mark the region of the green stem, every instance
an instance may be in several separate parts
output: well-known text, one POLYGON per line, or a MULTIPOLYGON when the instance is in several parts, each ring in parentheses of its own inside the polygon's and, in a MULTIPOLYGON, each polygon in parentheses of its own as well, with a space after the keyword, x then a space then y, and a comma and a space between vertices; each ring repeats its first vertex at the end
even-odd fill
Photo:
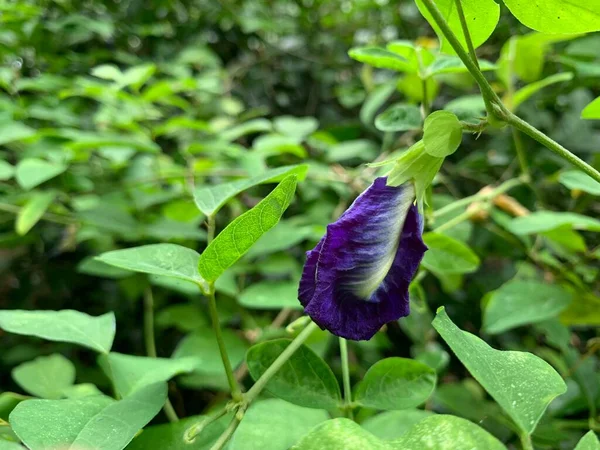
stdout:
POLYGON ((244 396, 246 404, 249 405, 262 391, 270 380, 288 360, 294 353, 308 338, 318 327, 314 322, 311 321, 286 348, 254 384, 244 396))
POLYGON ((231 392, 234 401, 242 401, 242 395, 241 390, 234 375, 223 337, 222 330, 221 328, 216 304, 214 284, 210 283, 207 294, 209 307, 209 311, 215 335, 219 349, 222 361, 226 374, 231 392))
POLYGON ((463 62, 477 83, 481 91, 489 114, 496 115, 491 105, 493 103, 497 104, 506 114, 508 112, 495 92, 492 88, 474 60, 467 53, 458 39, 435 4, 433 0, 421 0, 444 35, 459 57, 463 62))
POLYGON ((461 207, 467 206, 476 201, 481 201, 491 199, 506 192, 515 187, 523 184, 524 180, 520 178, 516 178, 514 179, 508 180, 493 190, 488 193, 480 193, 469 196, 456 201, 438 210, 434 211, 433 216, 434 218, 442 216, 455 210, 461 207))
MULTIPOLYGON (((148 286, 145 291, 144 296, 144 337, 146 352, 149 357, 153 358, 157 358, 154 329, 154 302, 151 288, 148 286)), ((173 406, 168 397, 163 408, 165 414, 171 423, 178 422, 179 419, 173 406)))
MULTIPOLYGON (((51 213, 44 213, 40 220, 51 222, 64 225, 72 225, 80 222, 67 216, 51 213)), ((3 211, 18 215, 23 208, 15 205, 0 203, 0 211, 3 211)))
POLYGON ((479 68, 479 65, 475 50, 468 27, 462 4, 461 0, 455 0, 457 11, 463 32, 464 37, 466 42, 469 53, 475 65, 479 68))
POLYGON ((509 113, 507 119, 507 123, 535 140, 562 158, 568 161, 575 166, 579 168, 600 183, 600 172, 555 141, 531 125, 514 114, 509 113))
POLYGON ((215 222, 215 216, 212 214, 207 217, 207 243, 210 244, 214 238, 215 236, 216 223, 215 222))
POLYGON ((530 435, 529 434, 525 432, 521 432, 519 435, 522 447, 523 450, 534 450, 530 435))
POLYGON ((339 338, 341 361, 342 372, 343 378, 344 400, 346 409, 344 409, 349 419, 353 420, 352 399, 352 394, 349 368, 348 355, 347 340, 343 338, 339 338))
POLYGON ((450 220, 437 227, 432 230, 435 233, 441 232, 449 229, 465 221, 470 219, 472 216, 478 212, 478 210, 467 210, 450 220))
POLYGON ((530 180, 530 174, 527 160, 525 151, 521 137, 520 132, 516 129, 512 127, 512 133, 516 151, 519 163, 521 169, 521 173, 530 180))
POLYGON ((217 441, 215 442, 211 448, 211 450, 220 450, 224 448, 233 435, 239 425, 241 421, 236 415, 232 420, 227 428, 221 435, 217 441))
POLYGON ((477 83, 480 89, 485 102, 488 114, 497 119, 507 123, 526 134, 569 162, 582 170, 596 180, 600 182, 600 172, 585 162, 537 129, 521 119, 507 109, 493 89, 477 65, 466 52, 441 13, 435 4, 433 0, 421 0, 444 35, 459 57, 463 62, 477 83))

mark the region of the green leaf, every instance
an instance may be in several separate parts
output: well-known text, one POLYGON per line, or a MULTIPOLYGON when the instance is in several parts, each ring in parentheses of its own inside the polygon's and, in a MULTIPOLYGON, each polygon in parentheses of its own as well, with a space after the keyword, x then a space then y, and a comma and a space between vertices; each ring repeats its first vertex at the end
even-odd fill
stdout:
POLYGON ((480 262, 479 257, 465 244, 444 234, 431 232, 423 234, 423 239, 425 243, 429 248, 424 257, 422 263, 423 267, 432 272, 438 274, 457 274, 472 273, 478 269, 480 262))
POLYGON ((569 189, 582 191, 595 196, 600 196, 600 183, 581 171, 573 170, 572 171, 562 172, 559 177, 559 182, 569 189))
MULTIPOLYGON (((179 342, 171 358, 181 358, 194 357, 199 362, 196 370, 190 375, 183 375, 177 380, 195 387, 212 387, 224 390, 228 389, 226 377, 215 336, 210 327, 205 327, 188 334, 179 342)), ((243 362, 248 345, 241 337, 232 330, 224 329, 222 335, 231 363, 234 368, 243 362)))
POLYGON ((600 450, 600 442, 597 437, 594 431, 590 431, 584 435, 581 439, 577 445, 574 450, 600 450))
POLYGON ((290 175, 285 178, 273 191, 253 208, 240 216, 230 223, 210 244, 203 252, 198 263, 198 269, 202 277, 209 282, 216 280, 222 273, 248 251, 253 244, 267 231, 276 225, 291 202, 295 191, 297 180, 296 175, 290 175))
POLYGON ((190 332, 198 329, 202 327, 209 326, 206 318, 197 305, 190 303, 186 303, 182 304, 178 304, 170 305, 162 309, 156 314, 155 321, 157 328, 164 328, 175 327, 180 330, 186 332, 190 332))
POLYGON ((382 113, 377 116, 375 120, 375 126, 378 130, 386 132, 394 132, 412 130, 417 130, 421 128, 421 114, 419 108, 414 105, 402 103, 398 103, 389 107, 382 113))
POLYGON ((569 72, 561 73, 550 76, 542 80, 529 84, 515 92, 510 106, 513 110, 517 110, 520 105, 536 93, 542 89, 553 84, 573 79, 573 73, 569 72))
POLYGON ((24 235, 39 221, 56 197, 56 191, 48 191, 50 192, 34 193, 23 207, 22 207, 17 216, 15 227, 16 231, 19 235, 24 235))
POLYGON ((460 330, 450 319, 443 308, 440 308, 433 322, 434 327, 473 376, 486 390, 525 433, 532 434, 550 402, 558 396, 566 392, 566 385, 558 373, 545 361, 530 353, 511 351, 499 351, 490 347, 482 340, 472 334, 460 330))
POLYGON ((505 4, 513 15, 523 24, 534 30, 551 34, 561 33, 566 34, 585 33, 600 30, 600 2, 593 0, 583 3, 577 0, 545 0, 541 2, 530 2, 519 0, 504 0, 505 4))
POLYGON ((132 271, 165 276, 197 283, 201 283, 203 281, 197 270, 198 263, 200 256, 197 252, 189 248, 173 244, 153 244, 133 248, 111 251, 102 254, 95 259, 101 262, 116 267, 132 271))
POLYGON ((11 413, 9 421, 14 431, 27 447, 32 450, 45 450, 51 448, 92 448, 96 450, 123 450, 139 430, 149 422, 160 410, 165 402, 167 393, 166 384, 158 383, 144 388, 118 402, 104 396, 95 396, 78 399, 56 400, 27 400, 20 403, 11 413))
POLYGON ((359 115, 362 123, 370 127, 373 125, 373 120, 377 112, 394 92, 396 91, 396 80, 391 81, 377 86, 367 97, 361 108, 359 115))
POLYGON ((546 232, 567 225, 577 230, 596 231, 600 231, 600 220, 574 213, 567 212, 539 211, 528 215, 516 218, 509 222, 508 227, 511 232, 518 235, 523 235, 546 232))
POLYGON ((115 334, 115 318, 112 312, 96 317, 72 310, 48 311, 2 310, 0 314, 0 327, 7 332, 22 335, 33 336, 52 341, 75 343, 102 353, 109 353, 115 334))
POLYGON ((323 410, 305 408, 277 399, 267 399, 253 404, 246 413, 242 422, 236 431, 229 446, 229 450, 247 450, 252 449, 287 450, 314 427, 329 419, 329 414, 323 410))
POLYGON ((433 412, 424 410, 414 409, 407 409, 396 411, 387 411, 368 418, 361 424, 363 428, 381 439, 389 441, 397 439, 410 430, 412 426, 420 422, 433 414, 433 412))
POLYGON ((19 122, 9 121, 0 123, 0 145, 3 145, 12 142, 23 140, 35 135, 36 131, 32 128, 19 122))
POLYGON ((279 182, 288 175, 296 174, 299 180, 304 179, 309 166, 304 165, 285 166, 269 170, 255 177, 208 187, 200 187, 195 190, 194 195, 195 202, 201 212, 208 216, 216 214, 219 210, 228 200, 251 187, 260 184, 279 182))
POLYGON ((460 97, 449 102, 445 105, 444 109, 453 112, 460 120, 476 124, 485 117, 486 112, 485 108, 485 104, 482 97, 478 95, 470 95, 466 96, 460 97))
POLYGON ((272 131, 272 125, 270 121, 266 119, 262 118, 257 118, 246 122, 231 128, 225 131, 220 134, 220 138, 228 142, 231 142, 236 140, 243 136, 250 134, 254 134, 262 132, 268 132, 272 131))
MULTIPOLYGON (((492 0, 461 0, 462 5, 469 31, 474 47, 476 48, 483 44, 492 34, 498 23, 500 15, 500 6, 492 0)), ((455 0, 434 0, 434 2, 444 18, 460 42, 463 48, 467 49, 467 45, 456 8, 455 0)), ((421 0, 416 0, 417 5, 421 13, 426 19, 435 31, 441 42, 441 52, 454 54, 452 47, 446 39, 421 0)))
POLYGON ((361 405, 377 409, 390 410, 406 409, 415 407, 425 402, 434 391, 436 383, 436 372, 428 366, 420 362, 410 359, 393 357, 381 360, 374 364, 367 372, 355 391, 355 401, 361 405))
POLYGON ((581 114, 581 118, 586 119, 600 119, 600 97, 593 101, 585 107, 581 114))
POLYGON ((465 419, 449 415, 432 415, 419 422, 399 439, 391 443, 390 448, 400 450, 406 449, 415 450, 472 450, 476 449, 495 450, 506 450, 505 446, 495 437, 477 425, 465 419))
POLYGON ((264 281, 253 284, 243 291, 238 297, 238 301, 242 306, 252 309, 281 309, 285 308, 298 309, 303 309, 298 300, 298 282, 292 282, 264 281))
MULTIPOLYGON (((339 385, 331 369, 326 362, 306 346, 301 346, 271 379, 266 386, 266 390, 277 397, 300 406, 321 409, 335 409, 341 404, 341 394, 339 385)), ((255 345, 248 350, 246 357, 248 368, 251 375, 256 380, 267 370, 274 361, 287 347, 292 341, 287 339, 277 339, 255 345)))
POLYGON ((350 49, 348 53, 351 58, 355 60, 369 65, 376 68, 393 70, 403 72, 414 72, 414 69, 407 59, 393 52, 387 50, 383 48, 370 46, 371 47, 358 47, 350 49))
POLYGON ((25 447, 22 446, 14 442, 0 440, 0 450, 25 450, 25 447))
POLYGON ((19 162, 16 168, 15 177, 18 184, 25 190, 29 190, 51 179, 64 172, 68 168, 64 165, 45 161, 40 159, 32 158, 26 158, 19 162))
POLYGON ((90 72, 92 76, 106 80, 113 81, 118 81, 122 77, 122 73, 120 69, 114 65, 110 64, 103 64, 92 68, 90 72))
POLYGON ((0 181, 4 181, 8 180, 13 177, 14 173, 15 173, 15 169, 12 165, 5 161, 1 160, 0 161, 0 181))
POLYGON ((359 159, 363 161, 370 161, 376 157, 378 150, 378 146, 373 141, 365 139, 358 139, 342 142, 341 142, 330 147, 325 155, 327 162, 338 162, 359 159))
POLYGON ((15 382, 24 390, 28 393, 37 397, 48 399, 58 399, 63 397, 63 392, 74 384, 76 374, 75 367, 70 361, 60 354, 53 354, 49 356, 41 356, 29 362, 24 363, 14 368, 12 372, 12 376, 15 382))
POLYGON ((462 126, 456 115, 448 111, 436 111, 427 117, 424 124, 424 131, 423 140, 426 152, 431 156, 443 158, 452 154, 457 150, 462 141, 462 126))
POLYGON ((304 138, 317 130, 319 126, 318 120, 313 117, 304 117, 280 116, 274 119, 274 127, 276 131, 285 136, 296 138, 300 140, 304 138))
POLYGON ((358 424, 351 420, 343 418, 339 418, 326 421, 314 428, 295 445, 291 447, 291 450, 367 450, 383 450, 390 449, 387 444, 365 430, 358 424))
POLYGON ((83 274, 114 279, 121 279, 134 275, 131 271, 115 267, 104 263, 96 259, 92 255, 83 259, 77 266, 77 272, 83 274))
POLYGON ((175 359, 145 357, 128 355, 112 352, 99 357, 99 363, 106 375, 112 380, 119 395, 126 396, 131 394, 149 385, 161 382, 165 382, 177 375, 184 373, 189 373, 198 368, 201 362, 198 358, 192 357, 179 358, 175 359))
POLYGON ((226 415, 203 428, 202 433, 196 437, 193 445, 188 444, 186 440, 186 433, 189 427, 200 421, 205 420, 208 416, 194 416, 185 418, 173 423, 158 425, 147 427, 127 446, 127 450, 147 450, 151 449, 162 450, 185 450, 189 449, 198 450, 210 450, 217 439, 225 430, 229 421, 231 420, 230 416, 226 415))
MULTIPOLYGON (((439 55, 432 64, 427 67, 424 75, 427 77, 443 74, 456 73, 467 73, 468 69, 464 64, 461 59, 456 56, 443 55, 439 55)), ((478 60, 481 71, 487 71, 494 70, 497 68, 495 64, 485 60, 480 59, 478 60)))
POLYGON ((545 59, 551 45, 558 42, 574 39, 577 35, 569 35, 549 34, 533 32, 525 35, 513 36, 503 45, 498 63, 498 76, 507 87, 513 82, 508 78, 514 75, 518 76, 522 80, 529 83, 536 81, 542 76, 545 59))
POLYGON ((562 323, 573 326, 600 326, 600 298, 592 293, 585 292, 583 293, 578 293, 573 300, 568 308, 562 313, 560 318, 562 323))
POLYGON ((561 287, 532 280, 524 281, 517 280, 508 282, 492 293, 485 307, 483 322, 483 327, 486 332, 492 334, 498 334, 519 326, 540 322, 554 317, 567 308, 572 299, 570 294, 561 287))

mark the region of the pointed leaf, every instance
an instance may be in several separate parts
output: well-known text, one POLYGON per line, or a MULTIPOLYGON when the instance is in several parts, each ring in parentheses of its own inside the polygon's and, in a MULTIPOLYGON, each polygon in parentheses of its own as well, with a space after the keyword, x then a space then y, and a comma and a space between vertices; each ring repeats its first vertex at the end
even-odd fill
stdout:
POLYGON ((509 281, 497 290, 493 292, 485 307, 483 323, 483 327, 486 332, 492 334, 501 333, 518 326, 540 322, 554 317, 567 308, 572 299, 571 294, 559 286, 549 284, 536 281, 517 281, 509 281))
POLYGON ((413 73, 414 69, 408 60, 395 53, 380 47, 357 47, 351 49, 348 53, 351 58, 357 61, 367 64, 376 68, 413 73))
POLYGON ((423 240, 429 249, 425 254, 422 263, 425 268, 437 274, 457 274, 472 273, 478 269, 480 262, 479 257, 464 243, 441 233, 428 232, 423 235, 423 240))
POLYGON ((102 353, 109 353, 115 334, 115 318, 112 312, 96 317, 72 310, 50 311, 2 310, 0 314, 0 327, 7 332, 22 335, 33 336, 52 341, 75 343, 102 353))
POLYGON ((559 182, 569 189, 582 191, 595 196, 600 196, 600 183, 583 172, 576 170, 571 170, 573 171, 562 172, 559 177, 559 182))
POLYGON ((292 201, 297 181, 296 175, 290 175, 285 178, 273 191, 253 208, 240 216, 228 225, 210 244, 203 252, 198 263, 198 269, 202 277, 209 282, 214 281, 228 268, 247 252, 256 241, 266 232, 277 224, 280 218, 292 201))
POLYGON ((75 378, 75 366, 66 358, 59 354, 55 354, 48 356, 41 356, 29 362, 24 363, 14 368, 12 372, 12 376, 16 383, 29 394, 46 399, 58 399, 62 397, 65 390, 73 385, 75 378))
POLYGON ((585 107, 581 114, 581 118, 586 119, 600 119, 600 97, 593 101, 585 107))
POLYGON ((132 271, 165 276, 198 283, 203 282, 199 274, 197 268, 200 255, 192 249, 174 244, 153 244, 132 248, 112 251, 104 253, 96 258, 99 261, 122 269, 126 269, 132 271))
POLYGON ((51 179, 64 172, 67 168, 66 166, 59 164, 48 162, 40 159, 28 158, 21 161, 16 168, 15 177, 18 184, 25 190, 29 190, 51 179))
POLYGON ((557 83, 573 79, 573 73, 569 72, 561 73, 550 76, 544 79, 527 85, 516 92, 512 98, 512 109, 515 110, 524 102, 536 93, 546 87, 557 83))
POLYGON ((484 341, 470 333, 460 330, 450 319, 442 306, 433 322, 434 327, 473 376, 486 390, 525 433, 532 434, 550 402, 558 396, 566 392, 566 386, 563 380, 553 367, 540 358, 530 353, 513 351, 499 351, 488 346, 484 341))
POLYGON ((189 373, 198 368, 201 363, 201 359, 194 357, 188 357, 175 359, 143 357, 112 352, 106 355, 100 355, 99 360, 100 364, 106 374, 113 382, 118 393, 122 396, 127 396, 149 385, 167 381, 175 376, 184 373, 189 373))
POLYGON ((577 445, 574 450, 600 450, 600 442, 594 431, 590 431, 584 435, 581 439, 577 445))
POLYGON ((24 235, 39 221, 56 197, 56 192, 50 190, 49 192, 35 193, 21 209, 18 214, 15 226, 18 235, 24 235))
POLYGON ((148 423, 160 410, 166 399, 167 390, 165 382, 148 386, 117 402, 105 396, 95 396, 78 399, 56 400, 27 400, 20 403, 10 415, 10 423, 14 431, 27 447, 33 450, 45 450, 51 448, 65 448, 69 449, 90 448, 97 450, 123 450, 140 429, 148 423))

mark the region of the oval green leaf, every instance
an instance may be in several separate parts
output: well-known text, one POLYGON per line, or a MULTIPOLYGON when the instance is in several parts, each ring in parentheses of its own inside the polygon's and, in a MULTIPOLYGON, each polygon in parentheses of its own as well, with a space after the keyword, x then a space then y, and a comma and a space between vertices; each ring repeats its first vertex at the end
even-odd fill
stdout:
POLYGON ((479 257, 465 244, 455 239, 443 234, 431 232, 423 234, 423 240, 429 249, 425 254, 422 263, 425 268, 436 274, 462 274, 474 272, 478 269, 480 262, 479 257))
POLYGON ((571 294, 559 286, 549 284, 536 281, 520 281, 516 280, 505 284, 497 290, 493 292, 485 308, 483 320, 483 327, 486 332, 492 334, 498 334, 519 326, 540 322, 554 317, 567 308, 572 299, 571 294))
POLYGON ((33 360, 22 364, 16 367, 12 371, 12 377, 17 384, 28 393, 37 397, 48 399, 58 399, 64 396, 64 391, 74 384, 76 374, 74 365, 66 358, 60 354, 53 354, 48 356, 41 356, 33 360))
POLYGON ((436 111, 427 117, 424 124, 424 131, 423 140, 425 147, 425 151, 431 156, 443 158, 452 154, 457 150, 462 141, 462 126, 456 115, 448 111, 436 111))
POLYGON ((250 309, 281 309, 285 308, 298 309, 302 309, 302 305, 298 302, 298 282, 293 282, 265 281, 253 284, 243 291, 238 297, 238 302, 243 306, 250 309))
MULTIPOLYGON (((300 406, 322 409, 334 409, 340 406, 341 400, 341 394, 338 382, 330 368, 323 359, 306 346, 301 346, 279 370, 267 384, 266 389, 272 394, 282 399, 300 406)), ((292 341, 287 339, 278 339, 255 345, 249 349, 246 356, 249 372, 255 380, 261 376, 292 341)))
POLYGON ((581 118, 586 119, 600 119, 600 97, 593 101, 585 107, 581 114, 581 118))
POLYGON ((375 120, 375 126, 378 130, 386 132, 392 132, 414 130, 420 129, 421 125, 421 114, 418 106, 402 103, 398 103, 391 106, 382 113, 377 116, 375 120))
POLYGON ((56 192, 52 191, 48 191, 50 192, 36 193, 32 196, 18 213, 15 225, 16 232, 20 235, 24 235, 39 221, 56 197, 56 192))
POLYGON ((424 403, 434 391, 436 383, 436 371, 421 362, 410 359, 394 357, 381 360, 374 364, 367 372, 357 388, 354 400, 362 406, 386 410, 396 410, 412 408, 424 403))
POLYGON ((556 229, 565 226, 569 226, 573 229, 591 231, 600 231, 600 220, 575 213, 567 212, 543 211, 539 211, 528 215, 516 218, 509 222, 508 229, 515 234, 520 235, 524 235, 544 232, 556 229))
POLYGON ((350 50, 348 53, 351 58, 355 60, 369 65, 376 68, 393 70, 403 72, 413 72, 414 70, 409 61, 401 56, 395 53, 379 47, 358 47, 350 50))

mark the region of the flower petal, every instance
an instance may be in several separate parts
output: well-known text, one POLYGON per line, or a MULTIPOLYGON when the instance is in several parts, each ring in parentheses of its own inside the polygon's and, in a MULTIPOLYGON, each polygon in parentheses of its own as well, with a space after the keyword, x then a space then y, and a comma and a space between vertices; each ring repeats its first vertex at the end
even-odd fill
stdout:
POLYGON ((299 291, 299 298, 306 311, 317 324, 337 335, 356 340, 369 339, 386 323, 408 315, 408 287, 418 267, 426 249, 421 237, 422 221, 413 203, 415 190, 411 184, 394 187, 386 186, 386 178, 378 178, 327 231, 326 235, 312 251, 307 253, 307 259, 299 291))

